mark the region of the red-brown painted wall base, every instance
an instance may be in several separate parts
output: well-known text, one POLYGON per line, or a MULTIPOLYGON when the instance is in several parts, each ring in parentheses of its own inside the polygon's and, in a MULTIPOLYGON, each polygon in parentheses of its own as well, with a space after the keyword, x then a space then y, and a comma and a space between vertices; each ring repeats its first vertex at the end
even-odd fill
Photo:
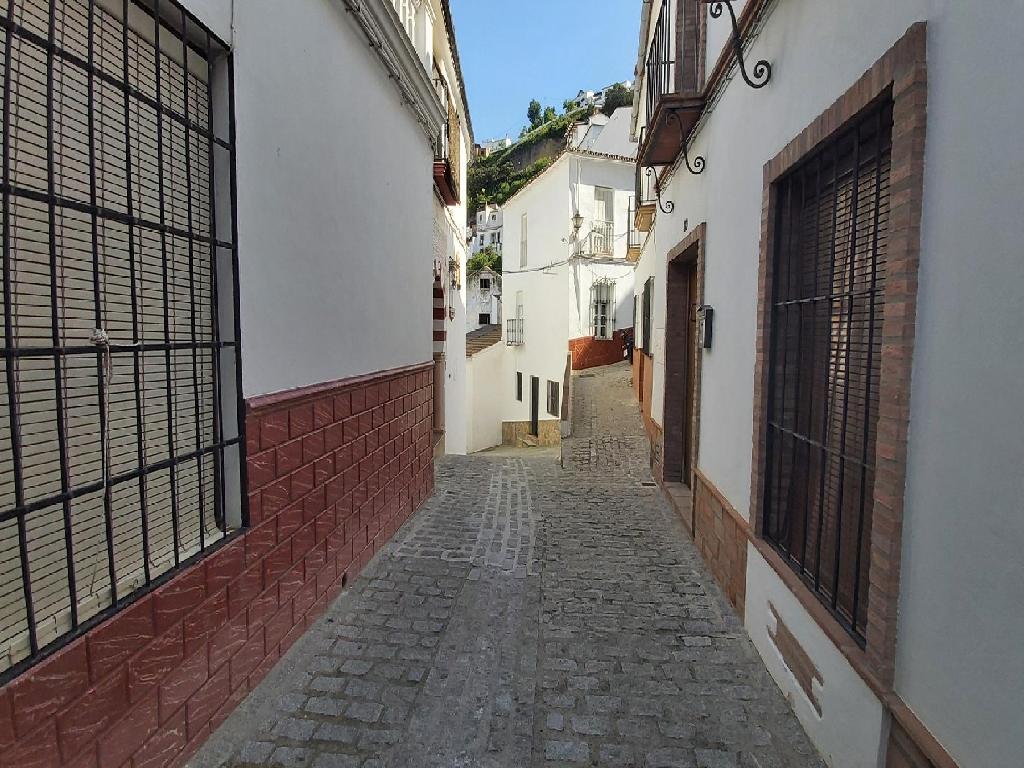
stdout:
POLYGON ((628 329, 614 331, 612 339, 601 340, 590 337, 579 338, 570 340, 569 344, 572 360, 572 370, 584 370, 589 368, 613 364, 625 360, 624 353, 625 348, 624 335, 628 329))
POLYGON ((5 768, 50 768, 54 766, 155 768, 183 763, 268 672, 274 664, 433 490, 433 466, 430 440, 432 411, 432 363, 255 399, 246 407, 250 528, 222 548, 0 689, 0 767, 5 768))
POLYGON ((715 487, 699 470, 694 473, 694 541, 719 585, 741 618, 744 616, 746 579, 747 547, 750 528, 715 487))

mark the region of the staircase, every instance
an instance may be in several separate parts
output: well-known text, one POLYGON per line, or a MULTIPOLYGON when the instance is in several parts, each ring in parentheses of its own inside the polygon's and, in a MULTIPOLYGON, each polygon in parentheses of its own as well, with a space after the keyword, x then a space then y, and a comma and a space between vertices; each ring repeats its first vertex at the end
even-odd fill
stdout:
POLYGON ((468 333, 466 337, 466 353, 467 357, 471 357, 480 352, 500 342, 502 337, 502 327, 499 323, 498 325, 487 325, 468 333))

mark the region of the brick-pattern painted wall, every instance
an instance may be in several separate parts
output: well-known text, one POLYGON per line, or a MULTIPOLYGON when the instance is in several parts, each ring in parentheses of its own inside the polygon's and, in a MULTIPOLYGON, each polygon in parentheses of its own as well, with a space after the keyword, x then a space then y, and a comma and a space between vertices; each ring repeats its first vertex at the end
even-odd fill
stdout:
POLYGON ((701 554, 724 593, 741 618, 744 616, 748 533, 748 528, 722 495, 700 472, 696 471, 694 475, 694 540, 701 554))
POLYGON ((584 337, 569 340, 569 348, 571 353, 573 370, 584 370, 589 368, 613 364, 626 359, 624 353, 625 347, 624 336, 627 330, 631 332, 631 328, 614 331, 612 339, 595 339, 591 337, 584 337))
POLYGON ((102 767, 159 768, 183 763, 236 706, 432 491, 432 365, 419 366, 258 399, 246 407, 250 527, 213 553, 0 689, 0 764, 3 768, 102 767))

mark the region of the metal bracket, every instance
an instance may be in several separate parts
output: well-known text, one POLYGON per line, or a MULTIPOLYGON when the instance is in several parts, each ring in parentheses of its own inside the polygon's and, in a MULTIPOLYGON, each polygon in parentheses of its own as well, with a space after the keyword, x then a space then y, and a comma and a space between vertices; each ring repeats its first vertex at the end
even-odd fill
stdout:
POLYGON ((688 155, 687 138, 683 131, 682 124, 676 112, 672 110, 666 119, 675 121, 680 133, 681 144, 684 161, 687 169, 692 175, 699 175, 703 172, 705 165, 705 158, 699 155, 694 158, 692 164, 688 155))
POLYGON ((670 201, 662 202, 660 183, 656 172, 653 167, 648 167, 646 171, 647 178, 653 177, 653 185, 655 190, 658 206, 662 213, 668 215, 672 213, 675 207, 674 202, 670 201))
POLYGON ((728 10, 733 29, 732 42, 733 47, 741 74, 744 80, 751 88, 758 89, 763 88, 770 81, 772 74, 772 68, 771 63, 763 59, 757 61, 753 68, 753 80, 747 72, 743 52, 743 47, 736 15, 733 6, 733 0, 700 0, 708 5, 711 17, 717 19, 722 16, 724 5, 728 10))

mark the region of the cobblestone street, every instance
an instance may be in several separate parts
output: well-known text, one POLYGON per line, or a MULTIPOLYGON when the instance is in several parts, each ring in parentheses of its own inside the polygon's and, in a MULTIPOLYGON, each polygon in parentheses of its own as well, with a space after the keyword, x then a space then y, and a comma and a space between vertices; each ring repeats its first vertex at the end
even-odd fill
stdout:
POLYGON ((549 456, 474 456, 439 460, 435 494, 194 758, 191 766, 285 766, 323 768, 387 766, 646 766, 650 768, 806 768, 822 765, 802 730, 649 474, 646 444, 629 388, 629 368, 621 364, 576 377, 575 438, 565 441, 562 462, 549 456))

